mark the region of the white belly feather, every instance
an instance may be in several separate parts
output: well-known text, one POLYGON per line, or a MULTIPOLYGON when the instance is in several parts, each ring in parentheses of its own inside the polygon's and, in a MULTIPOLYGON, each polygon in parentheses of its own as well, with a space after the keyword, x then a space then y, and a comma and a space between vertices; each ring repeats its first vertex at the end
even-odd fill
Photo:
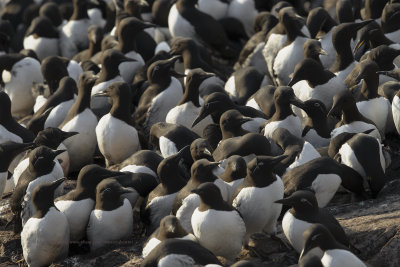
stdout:
POLYGON ((31 218, 25 225, 21 233, 21 243, 25 260, 27 261, 28 265, 33 267, 42 266, 46 266, 63 259, 68 256, 69 240, 69 232, 68 221, 64 214, 58 211, 52 206, 43 218, 31 218))
POLYGON ((87 229, 87 234, 88 238, 91 243, 91 252, 106 245, 113 242, 130 238, 133 230, 133 213, 131 203, 125 198, 123 205, 114 210, 110 211, 105 211, 96 209, 91 212, 89 222, 87 229))

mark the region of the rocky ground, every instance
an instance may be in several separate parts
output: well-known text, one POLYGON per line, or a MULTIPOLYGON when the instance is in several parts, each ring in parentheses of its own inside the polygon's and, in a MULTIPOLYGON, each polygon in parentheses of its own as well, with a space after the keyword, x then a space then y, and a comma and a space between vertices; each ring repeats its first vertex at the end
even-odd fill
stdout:
MULTIPOLYGON (((335 216, 344 228, 352 243, 358 250, 357 255, 370 266, 379 267, 400 266, 400 139, 396 137, 389 137, 386 141, 386 147, 392 155, 392 162, 386 173, 387 184, 376 199, 354 203, 350 203, 350 196, 346 193, 338 193, 328 208, 335 216)), ((51 265, 56 266, 139 266, 142 260, 140 256, 142 245, 145 240, 142 233, 142 228, 139 223, 135 228, 135 233, 129 240, 112 244, 94 253, 90 253, 87 244, 73 244, 70 250, 70 255, 66 260, 51 265)), ((241 259, 247 259, 253 262, 258 266, 291 266, 297 263, 298 254, 288 246, 279 227, 278 237, 285 241, 284 243, 261 234, 254 236, 248 249, 243 249, 239 257, 241 259)), ((0 200, 0 266, 27 266, 23 259, 19 235, 14 235, 11 227, 5 228, 6 222, 11 219, 11 213, 8 204, 8 199, 0 200)), ((66 191, 71 190, 75 185, 75 181, 69 180, 66 187, 66 191)))

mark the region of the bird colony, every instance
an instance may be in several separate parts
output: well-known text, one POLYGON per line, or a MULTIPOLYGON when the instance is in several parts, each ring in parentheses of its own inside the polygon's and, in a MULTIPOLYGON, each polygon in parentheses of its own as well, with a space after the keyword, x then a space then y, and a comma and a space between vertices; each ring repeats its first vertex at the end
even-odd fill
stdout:
POLYGON ((259 236, 272 241, 263 248, 293 250, 297 266, 351 267, 368 265, 359 257, 360 251, 345 229, 326 207, 341 194, 350 203, 379 199, 387 181, 385 173, 395 154, 384 146, 386 141, 398 138, 400 121, 400 0, 306 0, 302 1, 232 0, 67 0, 48 1, 13 0, 0 3, 0 159, 1 231, 13 231, 21 251, 19 258, 2 253, 9 261, 34 267, 58 264, 68 267, 68 259, 77 255, 105 255, 109 250, 136 246, 140 266, 258 266, 246 256, 259 236))

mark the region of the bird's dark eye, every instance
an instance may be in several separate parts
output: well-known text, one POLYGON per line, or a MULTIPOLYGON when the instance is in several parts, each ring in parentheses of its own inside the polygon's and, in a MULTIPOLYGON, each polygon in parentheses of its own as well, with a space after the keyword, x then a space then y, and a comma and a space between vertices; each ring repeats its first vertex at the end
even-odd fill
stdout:
POLYGON ((320 104, 319 103, 315 103, 314 106, 316 107, 320 107, 320 104))
POLYGON ((314 241, 316 240, 319 235, 316 235, 312 236, 311 240, 314 241))

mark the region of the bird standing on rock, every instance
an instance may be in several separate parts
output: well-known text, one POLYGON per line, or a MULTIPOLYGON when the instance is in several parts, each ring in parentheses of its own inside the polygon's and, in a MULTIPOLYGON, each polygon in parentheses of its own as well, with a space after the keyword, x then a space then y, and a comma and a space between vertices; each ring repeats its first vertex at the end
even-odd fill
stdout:
POLYGON ((68 222, 66 216, 55 207, 53 202, 54 192, 63 181, 64 183, 65 177, 52 182, 40 185, 32 192, 32 200, 37 211, 34 217, 30 218, 26 223, 21 233, 21 243, 24 257, 29 266, 43 266, 51 264, 54 262, 65 259, 68 255, 69 243, 69 231, 68 222))
POLYGON ((130 110, 131 100, 130 87, 125 82, 116 82, 108 86, 105 90, 94 95, 95 96, 109 96, 112 100, 112 107, 109 113, 101 118, 96 128, 97 143, 101 152, 106 160, 106 165, 108 166, 119 163, 141 149, 138 134, 134 126, 130 110))
POLYGON ((235 193, 234 193, 232 205, 240 212, 246 224, 246 243, 252 234, 263 230, 270 234, 276 234, 276 225, 282 206, 273 202, 283 197, 283 184, 280 178, 272 172, 274 166, 287 157, 285 156, 272 157, 268 156, 259 156, 248 163, 247 170, 247 175, 241 185, 237 188, 235 193))
POLYGON ((208 182, 202 184, 191 192, 200 196, 200 206, 195 209, 191 218, 191 222, 194 234, 201 245, 208 249, 218 256, 222 256, 227 259, 233 261, 241 250, 246 231, 246 226, 239 212, 223 200, 219 189, 214 183, 208 182))
POLYGON ((69 111, 63 123, 58 127, 67 132, 78 132, 79 134, 69 139, 64 141, 64 144, 67 148, 70 158, 70 171, 79 171, 82 167, 91 162, 94 154, 97 142, 96 139, 95 129, 98 122, 97 118, 90 108, 90 97, 92 88, 96 81, 96 77, 90 72, 85 72, 79 77, 78 88, 78 95, 75 102, 69 111))
POLYGON ((133 191, 132 189, 122 187, 115 179, 109 178, 99 183, 96 188, 96 204, 95 209, 91 212, 87 228, 87 235, 90 242, 91 251, 94 251, 112 242, 130 238, 133 230, 133 214, 132 207, 128 199, 120 197, 122 194, 129 193, 133 191))

